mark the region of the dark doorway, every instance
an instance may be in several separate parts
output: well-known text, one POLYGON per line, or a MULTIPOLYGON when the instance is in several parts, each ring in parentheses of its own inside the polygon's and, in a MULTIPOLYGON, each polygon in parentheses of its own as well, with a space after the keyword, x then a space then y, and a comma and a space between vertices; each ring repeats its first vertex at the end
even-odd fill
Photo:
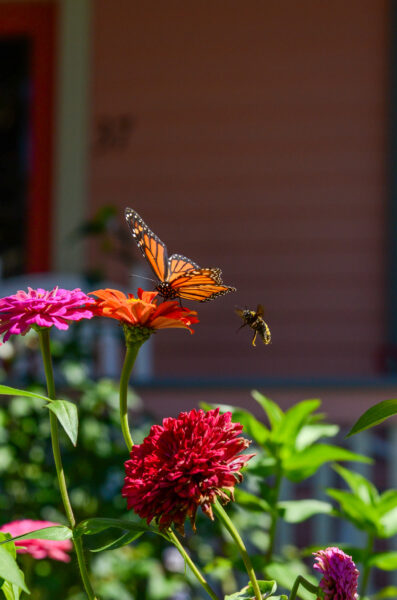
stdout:
POLYGON ((31 46, 27 37, 18 37, 16 38, 0 38, 0 204, 1 208, 0 231, 0 261, 1 277, 8 277, 26 272, 27 240, 26 221, 27 207, 29 156, 29 106, 30 76, 30 54, 31 46))

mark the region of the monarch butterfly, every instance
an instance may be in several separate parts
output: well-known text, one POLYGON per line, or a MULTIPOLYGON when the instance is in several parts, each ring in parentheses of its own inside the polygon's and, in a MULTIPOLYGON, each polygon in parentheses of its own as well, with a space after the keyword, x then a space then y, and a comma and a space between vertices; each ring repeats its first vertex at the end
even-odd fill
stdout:
POLYGON ((259 304, 257 307, 256 311, 247 309, 243 310, 241 309, 236 309, 236 314, 241 317, 244 322, 240 329, 246 325, 248 325, 254 332, 254 336, 252 341, 252 345, 256 346, 255 342, 258 332, 264 342, 267 346, 271 341, 271 333, 267 323, 263 320, 264 310, 263 306, 259 304))
POLYGON ((202 268, 191 260, 180 254, 174 254, 168 257, 167 247, 148 227, 136 211, 130 208, 125 208, 125 217, 131 232, 138 245, 159 281, 155 288, 164 299, 185 299, 203 302, 212 300, 216 297, 236 290, 236 288, 224 285, 221 278, 221 270, 217 268, 202 268))

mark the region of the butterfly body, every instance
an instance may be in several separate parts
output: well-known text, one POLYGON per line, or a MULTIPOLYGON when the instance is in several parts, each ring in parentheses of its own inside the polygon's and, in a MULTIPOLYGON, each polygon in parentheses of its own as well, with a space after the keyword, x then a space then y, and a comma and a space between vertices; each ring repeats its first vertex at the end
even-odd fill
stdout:
POLYGON ((166 245, 152 232, 140 216, 132 208, 126 208, 125 213, 126 220, 132 234, 138 246, 150 265, 159 282, 154 289, 166 300, 181 299, 196 300, 201 302, 210 301, 216 297, 235 290, 234 287, 224 285, 221 278, 221 272, 219 268, 202 268, 196 263, 181 254, 174 254, 169 257, 166 245))
POLYGON ((255 346, 256 337, 259 334, 266 346, 271 342, 271 335, 270 330, 267 324, 263 319, 264 311, 263 306, 259 304, 256 311, 248 309, 236 309, 236 313, 241 317, 243 321, 243 325, 241 327, 248 325, 254 332, 254 336, 252 341, 252 345, 255 346))

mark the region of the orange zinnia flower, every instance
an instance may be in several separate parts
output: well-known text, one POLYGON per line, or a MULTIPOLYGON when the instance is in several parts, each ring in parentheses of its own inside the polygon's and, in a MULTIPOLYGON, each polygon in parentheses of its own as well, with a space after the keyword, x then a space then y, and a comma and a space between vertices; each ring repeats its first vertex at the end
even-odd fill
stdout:
POLYGON ((127 327, 139 327, 154 330, 169 328, 187 328, 192 334, 193 332, 191 325, 198 322, 197 312, 180 306, 178 301, 167 301, 157 305, 156 297, 159 293, 144 291, 139 287, 137 299, 133 294, 126 295, 119 290, 109 289, 97 290, 90 293, 97 297, 96 304, 90 307, 95 315, 113 318, 117 320, 127 327))

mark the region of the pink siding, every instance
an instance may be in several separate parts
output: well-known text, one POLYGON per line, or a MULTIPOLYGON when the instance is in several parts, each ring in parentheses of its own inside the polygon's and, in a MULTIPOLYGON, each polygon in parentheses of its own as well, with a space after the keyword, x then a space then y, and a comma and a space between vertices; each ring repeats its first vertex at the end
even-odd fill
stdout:
MULTIPOLYGON (((93 135, 100 116, 132 115, 134 126, 127 148, 93 150, 91 177, 91 210, 110 202, 134 207, 173 251, 184 253, 204 266, 222 266, 225 282, 237 286, 238 293, 198 306, 201 323, 193 337, 183 332, 160 333, 156 339, 156 370, 157 374, 222 375, 372 375, 378 371, 378 355, 384 339, 384 234, 387 43, 387 0, 274 2, 229 0, 146 2, 97 0, 94 5, 93 89, 93 135), (251 348, 249 331, 236 332, 240 322, 233 312, 234 305, 254 307, 263 302, 274 339, 270 347, 251 348)), ((112 271, 126 282, 126 272, 112 264, 112 271)))

